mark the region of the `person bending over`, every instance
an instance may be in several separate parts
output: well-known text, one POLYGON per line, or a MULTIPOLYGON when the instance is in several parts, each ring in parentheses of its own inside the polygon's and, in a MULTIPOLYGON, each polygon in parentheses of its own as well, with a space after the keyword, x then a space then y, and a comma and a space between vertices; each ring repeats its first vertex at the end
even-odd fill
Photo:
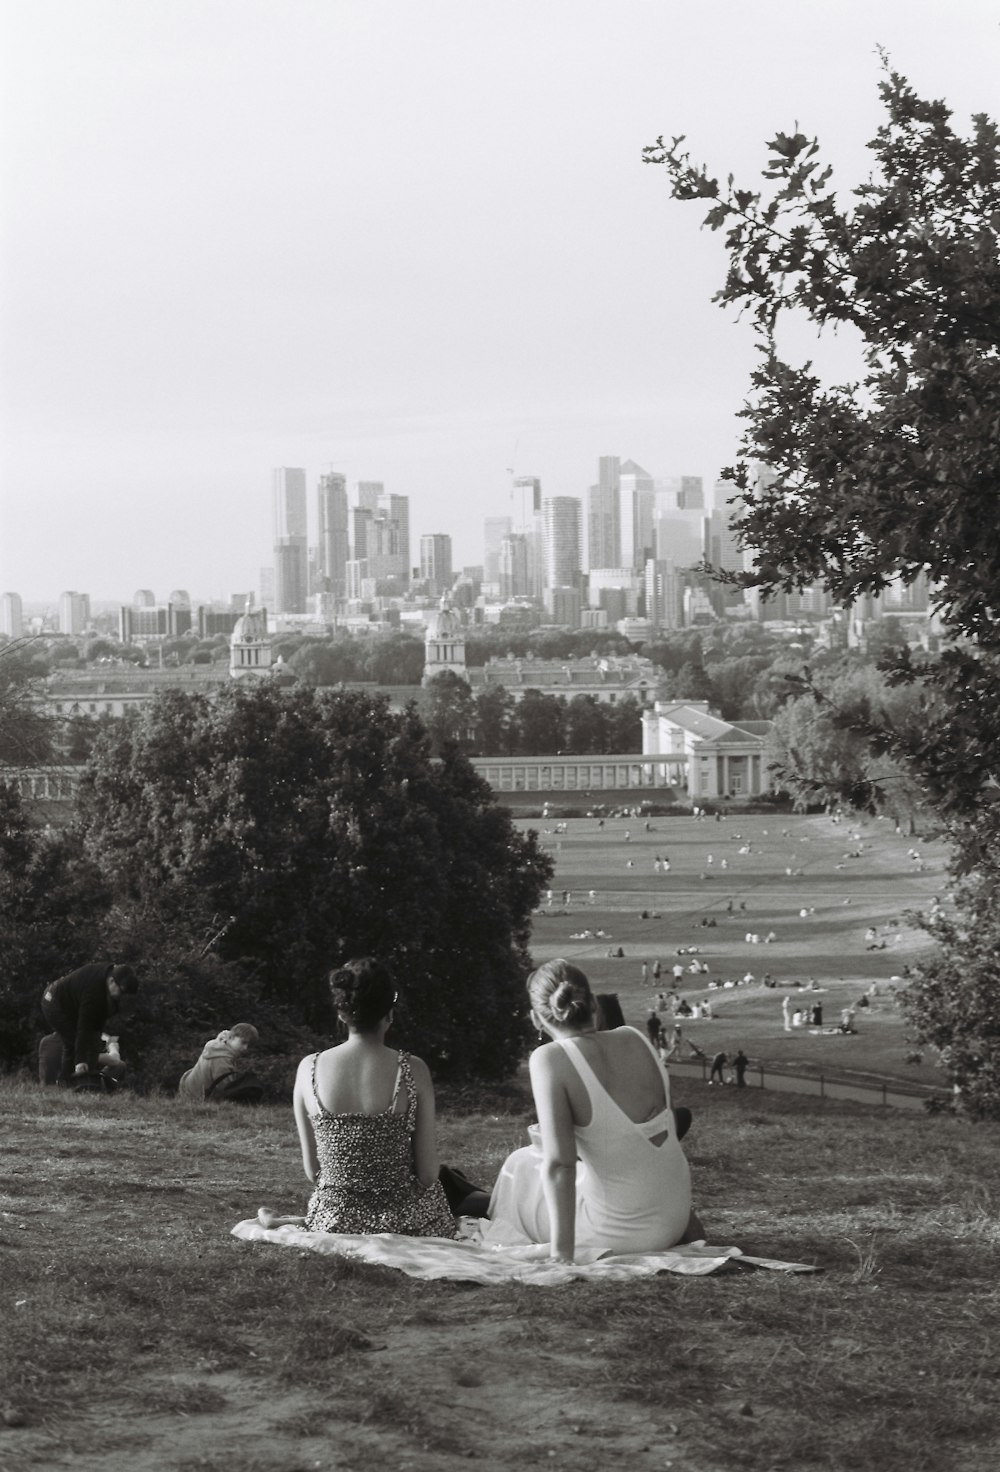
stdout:
POLYGON ((44 989, 41 1005, 43 1017, 52 1031, 41 1043, 39 1051, 40 1081, 45 1084, 68 1083, 87 1074, 97 1075, 101 1068, 101 1056, 105 1051, 104 1034, 116 1032, 108 1027, 109 1020, 117 1013, 122 995, 135 995, 139 985, 138 977, 129 966, 98 962, 80 967, 58 979, 44 989))
MULTIPOLYGON (((429 1070, 421 1059, 385 1046, 385 1035, 392 1022, 396 988, 387 968, 375 958, 362 958, 332 972, 328 983, 338 1017, 348 1028, 347 1041, 301 1060, 297 1073, 293 1101, 305 1175, 315 1185, 304 1223, 306 1230, 356 1234, 390 1232, 413 1236, 456 1237, 456 1225, 438 1177, 440 1167, 435 1138, 434 1095, 429 1070)), ((257 1216, 266 1228, 290 1222, 302 1224, 302 1218, 281 1218, 263 1209, 257 1216)))
POLYGON ((539 1143, 514 1152, 505 1162, 493 1193, 484 1240, 507 1244, 548 1242, 553 1260, 572 1263, 577 1251, 650 1254, 705 1235, 691 1208, 690 1171, 678 1139, 670 1102, 669 1075, 645 1035, 630 1026, 598 1031, 595 1001, 585 974, 561 957, 538 968, 527 980, 533 1024, 550 1038, 530 1056, 530 1079, 539 1122, 539 1143))

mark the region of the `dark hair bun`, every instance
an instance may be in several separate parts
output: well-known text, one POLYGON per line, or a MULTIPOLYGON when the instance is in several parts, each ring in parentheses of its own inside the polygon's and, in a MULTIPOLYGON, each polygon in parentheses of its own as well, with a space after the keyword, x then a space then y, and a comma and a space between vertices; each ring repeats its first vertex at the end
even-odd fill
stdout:
POLYGON ((362 1032, 374 1031, 391 1009, 395 998, 395 984, 387 968, 375 958, 367 957, 352 960, 330 973, 329 984, 332 1000, 338 1015, 351 1027, 362 1032))

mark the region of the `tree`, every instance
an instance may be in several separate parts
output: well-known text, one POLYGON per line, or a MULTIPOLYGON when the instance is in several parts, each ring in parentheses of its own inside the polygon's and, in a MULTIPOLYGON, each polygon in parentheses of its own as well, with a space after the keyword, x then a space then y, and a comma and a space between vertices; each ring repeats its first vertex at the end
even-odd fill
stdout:
POLYGON ((27 766, 42 764, 51 760, 53 723, 39 708, 37 691, 38 676, 29 641, 13 641, 0 647, 0 765, 27 766))
POLYGON ((355 641, 344 639, 329 640, 311 639, 298 647, 287 661, 290 669, 306 684, 328 686, 360 679, 355 652, 355 641))
POLYGON ((606 712, 607 726, 607 750, 612 753, 624 754, 641 753, 643 744, 642 708, 634 696, 627 696, 608 707, 606 712))
POLYGON ((430 679, 427 686, 428 704, 424 717, 435 755, 439 755, 447 745, 453 744, 466 751, 471 743, 471 734, 475 723, 475 704, 469 684, 452 670, 442 670, 430 679))
POLYGON ((228 688, 216 695, 164 694, 139 716, 102 733, 81 786, 80 806, 86 849, 120 905, 138 907, 185 934, 192 952, 214 931, 213 950, 221 961, 247 960, 267 996, 280 999, 312 1028, 330 1027, 325 976, 350 956, 378 952, 401 980, 401 1034, 441 1075, 499 1077, 515 1066, 526 1033, 523 988, 530 917, 552 868, 531 834, 522 835, 466 761, 448 750, 441 762, 432 762, 428 735, 414 707, 393 715, 386 700, 352 692, 321 692, 262 683, 228 688))
POLYGON ((559 698, 529 687, 517 704, 515 714, 516 746, 519 754, 530 755, 553 755, 562 751, 565 740, 565 704, 559 698))
MULTIPOLYGON (((748 314, 761 352, 743 415, 746 425, 738 464, 724 473, 738 488, 736 529, 756 561, 741 581, 771 593, 820 581, 841 604, 926 574, 955 644, 934 660, 890 655, 888 679, 926 692, 927 710, 923 724, 859 716, 858 727, 876 755, 904 764, 947 825, 960 884, 956 924, 931 926, 942 947, 907 993, 919 1037, 935 1045, 965 1107, 1000 1118, 1000 918, 994 801, 1000 786, 1000 544, 995 492, 1000 476, 1000 141, 995 122, 978 114, 967 137, 955 131, 945 103, 920 99, 902 76, 887 67, 880 89, 887 117, 870 146, 876 167, 847 208, 841 204, 815 142, 798 131, 773 137, 764 193, 742 188, 692 164, 679 139, 647 148, 645 161, 665 167, 675 199, 709 201, 706 225, 724 231, 730 267, 717 299, 748 314), (860 350, 858 381, 827 385, 811 364, 793 365, 779 352, 779 334, 796 318, 823 330, 849 327, 860 350), (984 1006, 971 1049, 961 1020, 984 1006)), ((847 796, 872 809, 880 802, 877 781, 849 787, 847 796)))
POLYGON ((514 699, 510 692, 500 685, 481 690, 475 698, 476 751, 479 756, 497 756, 510 755, 514 749, 516 716, 514 699))
POLYGON ((33 825, 16 789, 0 781, 0 955, 0 1061, 7 1065, 26 1063, 31 1051, 42 986, 96 954, 98 931, 109 897, 94 867, 84 857, 77 837, 71 833, 51 833, 33 825))
POLYGON ((968 139, 953 131, 945 103, 920 100, 903 77, 888 70, 880 88, 888 118, 871 144, 876 173, 856 191, 854 209, 841 207, 816 143, 801 133, 775 135, 765 178, 774 183, 769 197, 713 178, 681 152, 682 138, 645 149, 645 161, 667 168, 674 198, 711 200, 706 225, 725 229, 730 266, 718 300, 746 311, 754 327, 761 356, 744 416, 748 424, 737 469, 726 472, 742 494, 739 534, 757 557, 747 582, 773 593, 821 580, 841 603, 928 571, 952 626, 988 647, 1000 646, 1000 532, 995 514, 1000 356, 1000 153, 996 124, 979 114, 968 139), (778 329, 789 315, 807 318, 821 329, 850 325, 862 346, 863 381, 825 387, 810 365, 792 366, 778 353, 778 329), (760 461, 775 475, 771 485, 754 485, 752 463, 760 461))
POLYGON ((856 794, 912 833, 928 811, 921 789, 906 766, 874 750, 865 731, 888 725, 899 731, 926 724, 929 706, 923 694, 908 687, 892 687, 871 663, 823 673, 807 680, 787 676, 788 686, 804 692, 786 702, 775 712, 767 746, 767 759, 782 782, 791 788, 801 807, 834 794, 849 796, 856 794))
POLYGON ((387 686, 417 686, 421 682, 425 660, 425 649, 423 641, 408 635, 390 634, 366 641, 362 645, 362 658, 364 662, 364 673, 362 677, 387 686))
POLYGON ((567 702, 565 716, 565 735, 566 749, 570 754, 591 755, 600 755, 610 750, 608 743, 608 731, 607 708, 592 695, 578 694, 567 702))

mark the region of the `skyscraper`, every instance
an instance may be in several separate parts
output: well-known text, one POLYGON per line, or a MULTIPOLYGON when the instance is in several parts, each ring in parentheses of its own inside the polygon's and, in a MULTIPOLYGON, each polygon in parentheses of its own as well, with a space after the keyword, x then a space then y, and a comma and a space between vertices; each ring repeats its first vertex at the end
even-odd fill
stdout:
POLYGON ((23 608, 21 596, 15 592, 5 592, 0 599, 0 632, 15 640, 23 636, 23 608))
POLYGON ((409 511, 409 497, 390 493, 381 497, 380 508, 389 522, 388 538, 389 554, 394 560, 395 564, 390 575, 399 578, 405 586, 409 584, 412 572, 410 546, 409 511))
POLYGON ((352 561, 368 561, 366 576, 378 582, 391 579, 407 587, 411 576, 409 522, 409 497, 386 493, 381 482, 360 481, 356 483, 351 497, 350 519, 352 561))
POLYGON ((617 567, 621 565, 621 516, 619 499, 620 489, 620 458, 615 456, 599 457, 599 482, 588 489, 588 568, 617 567))
POLYGON ((60 595, 59 606, 59 631, 64 634, 77 635, 86 632, 90 622, 90 602, 88 594, 68 590, 60 595))
POLYGON ((579 498, 558 496, 546 498, 543 502, 545 576, 546 589, 573 587, 579 588, 581 576, 582 507, 579 498))
POLYGON ((308 555, 306 493, 306 474, 305 469, 283 467, 273 470, 273 485, 275 588, 275 608, 278 613, 305 614, 308 589, 308 555))
POLYGON ((449 534, 424 534, 420 540, 420 578, 428 583, 430 593, 434 596, 439 596, 449 590, 453 581, 452 560, 452 540, 449 534))
POLYGON ((513 528, 511 516, 488 518, 484 521, 484 553, 483 582, 492 588, 499 583, 499 560, 500 548, 504 538, 510 534, 513 528))
POLYGON ((332 471, 320 477, 317 490, 318 562, 317 569, 321 593, 330 593, 336 600, 346 597, 346 566, 349 556, 349 524, 346 479, 342 474, 332 471))
POLYGON ((653 512, 655 496, 655 486, 652 477, 634 461, 628 459, 621 465, 619 486, 621 565, 641 572, 653 546, 653 512))
POLYGON ((501 599, 525 598, 531 594, 530 572, 531 566, 530 547, 528 533, 510 533, 502 542, 498 559, 499 581, 499 595, 501 599))

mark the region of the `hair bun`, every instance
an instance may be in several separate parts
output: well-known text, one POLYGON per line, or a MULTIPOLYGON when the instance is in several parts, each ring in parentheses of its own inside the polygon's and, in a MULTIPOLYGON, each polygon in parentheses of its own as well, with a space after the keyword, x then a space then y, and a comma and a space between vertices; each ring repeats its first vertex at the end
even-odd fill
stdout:
POLYGON ((375 958, 367 957, 353 960, 329 973, 329 987, 334 1007, 344 1021, 361 1031, 371 1031, 391 1010, 395 996, 395 984, 386 967, 375 958))
POLYGON ((573 1011, 576 999, 572 985, 568 982, 563 982, 553 992, 550 1001, 550 1009, 554 1018, 559 1021, 565 1021, 573 1011))

